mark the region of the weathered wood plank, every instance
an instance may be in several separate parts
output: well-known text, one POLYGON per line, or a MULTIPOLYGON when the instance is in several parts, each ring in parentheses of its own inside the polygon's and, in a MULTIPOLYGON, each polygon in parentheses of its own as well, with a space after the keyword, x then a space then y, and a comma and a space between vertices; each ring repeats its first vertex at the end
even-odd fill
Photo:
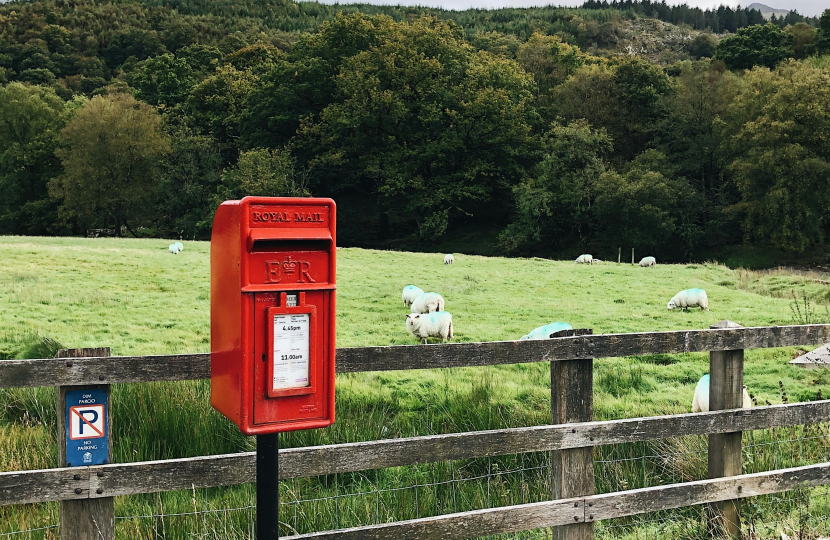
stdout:
POLYGON ((126 383, 206 379, 210 377, 210 353, 172 355, 108 357, 98 358, 73 358, 57 362, 53 359, 19 360, 0 361, 0 387, 27 387, 46 386, 126 383))
MULTIPOLYGON (((115 538, 114 507, 114 500, 110 497, 93 500, 60 500, 60 540, 85 540, 93 538, 100 540, 111 540, 115 538)), ((106 394, 107 424, 106 428, 108 435, 108 461, 112 461, 112 449, 113 441, 110 385, 95 384, 80 386, 59 386, 57 393, 57 419, 58 461, 60 467, 68 465, 66 457, 66 434, 65 417, 67 392, 80 389, 101 390, 106 394)), ((109 357, 111 352, 109 347, 89 348, 59 349, 54 363, 63 364, 79 357, 109 357)))
POLYGON ((737 497, 750 497, 778 493, 804 487, 815 487, 830 484, 830 462, 820 464, 745 475, 706 480, 626 491, 593 496, 585 499, 587 512, 586 519, 596 521, 657 511, 727 500, 737 497))
POLYGON ((509 533, 581 522, 585 519, 582 499, 566 499, 459 513, 370 526, 284 537, 284 540, 316 539, 347 540, 451 540, 472 538, 494 534, 509 533))
MULTIPOLYGON (((519 453, 577 448, 672 437, 679 433, 700 435, 716 431, 721 432, 758 429, 830 421, 830 400, 816 402, 762 407, 749 410, 727 411, 599 422, 580 423, 427 436, 280 450, 279 479, 288 479, 435 462, 519 453)), ((247 483, 255 481, 255 452, 93 467, 92 496, 96 496, 97 488, 102 488, 102 495, 122 495, 247 483)))
MULTIPOLYGON (((287 479, 442 461, 623 443, 688 435, 704 435, 709 433, 741 431, 830 421, 830 400, 769 406, 750 409, 558 425, 552 425, 427 436, 280 450, 280 479, 287 479)), ((249 483, 255 481, 255 452, 109 465, 83 468, 0 473, 0 505, 94 497, 105 497, 249 483), (83 494, 74 494, 75 485, 67 480, 82 473, 83 494), (29 491, 21 486, 32 486, 29 491)))
POLYGON ((830 400, 760 407, 750 409, 627 419, 609 421, 540 426, 414 437, 303 448, 286 449, 280 450, 280 475, 282 479, 303 477, 443 461, 521 453, 547 451, 676 437, 680 435, 704 435, 709 433, 743 431, 830 421, 830 400))
MULTIPOLYGON (((710 376, 709 405, 710 411, 742 408, 743 397, 744 350, 740 350, 710 351, 710 376)), ((742 432, 731 432, 730 433, 710 434, 708 438, 708 479, 735 476, 742 474, 742 432)), ((708 511, 708 527, 713 537, 725 537, 737 539, 741 538, 740 499, 735 499, 712 503, 708 511)), ((740 328, 733 321, 723 320, 711 328, 740 328)))
MULTIPOLYGON (((553 424, 588 422, 593 421, 593 359, 582 359, 557 362, 551 362, 551 415, 553 424)), ((553 500, 564 499, 594 494, 595 489, 593 448, 587 445, 584 447, 551 451, 551 487, 553 500)), ((553 540, 594 540, 593 523, 570 523, 552 530, 553 540)))
POLYGON ((90 467, 90 498, 111 497, 123 495, 172 491, 198 488, 235 485, 254 482, 256 475, 255 452, 207 456, 190 458, 106 465, 90 467))
MULTIPOLYGON (((826 343, 830 338, 830 325, 805 325, 714 330, 705 330, 578 336, 539 340, 400 346, 341 348, 336 351, 337 373, 497 365, 588 358, 600 358, 655 354, 670 354, 719 350, 766 348, 826 343)), ((94 358, 77 358, 62 363, 50 359, 0 361, 0 387, 21 387, 190 380, 210 378, 210 354, 196 354, 94 358)))
POLYGON ((89 495, 88 484, 89 472, 87 468, 82 467, 74 469, 51 469, 0 473, 0 506, 16 504, 57 501, 75 499, 86 499, 89 495))
MULTIPOLYGON (((830 484, 830 462, 822 464, 740 476, 661 486, 559 501, 504 507, 377 525, 290 536, 282 540, 326 540, 463 539, 492 534, 521 531, 560 525, 567 521, 568 510, 584 509, 584 519, 590 522, 662 510, 727 500, 738 494, 748 497, 783 492, 799 487, 813 487, 830 484), (564 502, 565 508, 556 506, 564 502)), ((581 521, 576 515, 575 523, 581 521)))

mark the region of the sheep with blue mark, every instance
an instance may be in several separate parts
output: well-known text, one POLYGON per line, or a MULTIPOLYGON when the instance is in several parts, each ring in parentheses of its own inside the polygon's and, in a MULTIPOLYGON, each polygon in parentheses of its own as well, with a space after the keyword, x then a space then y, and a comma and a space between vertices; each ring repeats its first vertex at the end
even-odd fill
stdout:
POLYGON ((433 292, 420 294, 411 304, 411 312, 424 314, 439 311, 444 311, 445 304, 445 300, 440 294, 433 292))
MULTIPOLYGON (((706 373, 699 381, 695 389, 692 406, 692 412, 696 413, 701 412, 708 412, 710 401, 709 397, 710 381, 710 375, 706 373)), ((752 407, 752 403, 746 386, 744 384, 742 395, 742 408, 747 409, 752 407)))
POLYGON ((571 325, 567 323, 555 322, 547 325, 536 328, 529 333, 521 337, 520 340, 535 340, 548 339, 553 333, 565 330, 571 330, 573 329, 571 325))
POLYGON ((402 294, 402 298, 404 306, 409 307, 420 295, 424 294, 424 291, 418 287, 414 285, 409 285, 404 288, 402 294))
POLYGON ((678 293, 668 302, 667 306, 668 310, 672 310, 678 308, 685 310, 692 307, 700 307, 701 310, 709 311, 708 298, 705 290, 697 288, 682 291, 678 293))
POLYGON ((430 337, 442 339, 443 343, 449 341, 453 336, 452 316, 449 312, 443 311, 437 311, 429 313, 411 313, 407 315, 406 320, 407 330, 425 345, 430 337))

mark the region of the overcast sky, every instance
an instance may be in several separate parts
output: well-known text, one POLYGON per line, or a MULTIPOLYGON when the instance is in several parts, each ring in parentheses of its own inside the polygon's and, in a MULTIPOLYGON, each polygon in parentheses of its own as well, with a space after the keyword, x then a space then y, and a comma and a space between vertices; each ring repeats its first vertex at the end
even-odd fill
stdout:
MULTIPOLYGON (((575 6, 583 4, 583 0, 560 0, 553 2, 546 2, 542 0, 358 0, 354 3, 362 3, 402 5, 423 5, 451 9, 484 8, 525 7, 551 4, 566 6, 575 6)), ((820 15, 823 10, 830 8, 830 0, 777 0, 758 2, 774 8, 796 10, 803 15, 812 16, 820 15)), ((759 0, 751 0, 742 2, 734 1, 712 0, 666 0, 671 5, 684 3, 705 9, 715 7, 721 4, 733 6, 740 4, 747 5, 759 0)), ((336 3, 353 3, 348 1, 319 0, 323 3, 331 4, 336 3)))

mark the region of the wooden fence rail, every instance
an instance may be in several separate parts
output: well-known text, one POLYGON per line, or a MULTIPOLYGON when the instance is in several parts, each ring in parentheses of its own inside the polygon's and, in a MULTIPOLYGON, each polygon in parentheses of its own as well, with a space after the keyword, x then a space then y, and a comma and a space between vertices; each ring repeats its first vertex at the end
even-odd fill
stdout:
MULTIPOLYGON (((830 422, 830 400, 733 410, 556 425, 550 425, 402 438, 280 450, 280 480, 446 461, 637 442, 681 436, 715 434, 830 422)), ((255 481, 255 452, 154 461, 126 463, 97 466, 0 473, 0 505, 119 496, 243 484, 255 481)))
MULTIPOLYGON (((553 501, 466 512, 365 527, 291 536, 295 539, 452 539, 553 527, 558 540, 592 539, 594 521, 704 503, 712 504, 713 521, 731 519, 725 532, 734 538, 740 531, 739 498, 785 491, 801 486, 830 485, 830 463, 740 476, 740 433, 746 431, 830 421, 830 400, 742 409, 716 410, 739 405, 744 349, 821 344, 830 340, 830 325, 812 325, 742 328, 726 321, 708 330, 592 335, 578 330, 577 335, 546 340, 410 346, 342 348, 336 352, 337 373, 499 365, 551 361, 552 425, 393 439, 279 450, 279 477, 285 479, 352 472, 425 463, 546 451, 552 452, 553 501), (593 392, 592 364, 596 358, 709 351, 713 412, 592 422, 593 392), (729 466, 709 468, 709 480, 599 495, 593 495, 593 447, 688 435, 710 435, 710 454, 723 455, 729 466)), ((255 452, 157 461, 0 473, 0 505, 57 501, 113 501, 111 497, 242 484, 255 481, 255 452)), ((0 361, 0 387, 72 386, 204 379, 209 377, 209 354, 151 356, 95 357, 0 361)))
MULTIPOLYGON (((616 334, 604 334, 556 338, 558 339, 427 345, 338 348, 336 354, 337 373, 484 366, 657 354, 671 354, 823 344, 830 340, 830 325, 802 325, 616 334)), ((127 383, 205 379, 210 377, 210 354, 194 354, 109 357, 92 358, 16 360, 0 361, 0 387, 24 387, 127 383)))

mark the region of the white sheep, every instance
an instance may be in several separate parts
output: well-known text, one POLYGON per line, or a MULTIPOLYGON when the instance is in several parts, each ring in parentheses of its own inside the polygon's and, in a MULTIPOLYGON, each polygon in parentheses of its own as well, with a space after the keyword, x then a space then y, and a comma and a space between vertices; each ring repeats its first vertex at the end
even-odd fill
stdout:
POLYGON ((654 257, 648 256, 650 257, 645 257, 639 262, 639 266, 642 267, 649 267, 656 266, 656 261, 655 257, 654 257))
POLYGON ((416 298, 424 293, 424 291, 418 287, 413 285, 409 285, 403 288, 402 297, 403 302, 404 306, 409 307, 413 303, 416 298))
POLYGON ((686 309, 699 306, 701 310, 709 311, 708 300, 707 294, 704 290, 695 288, 697 289, 690 289, 679 292, 668 302, 667 307, 670 310, 677 308, 686 309))
POLYGON ((593 264, 594 259, 593 259, 592 255, 588 254, 581 254, 574 262, 578 264, 593 264))
POLYGON ((443 342, 449 341, 453 336, 452 315, 448 312, 440 311, 429 313, 410 313, 406 318, 406 322, 407 330, 415 337, 420 339, 425 345, 428 337, 441 338, 443 342))
POLYGON ((177 248, 179 252, 183 251, 184 247, 182 242, 180 241, 178 241, 174 244, 177 248))
POLYGON ((168 248, 169 253, 176 255, 178 254, 180 250, 178 248, 175 243, 169 245, 168 248))
MULTIPOLYGON (((702 377, 696 385, 692 406, 692 412, 696 413, 709 411, 709 399, 710 375, 708 374, 702 377)), ((752 403, 746 385, 743 386, 742 401, 742 408, 747 409, 752 407, 752 403)))
POLYGON ((521 337, 520 340, 533 340, 548 339, 553 333, 565 330, 571 330, 572 326, 569 323, 555 322, 544 326, 536 328, 529 333, 521 337))
POLYGON ((433 292, 420 294, 411 304, 411 313, 429 313, 437 311, 444 311, 445 304, 445 300, 440 294, 433 292))
POLYGON ((452 264, 454 263, 454 259, 453 254, 446 254, 444 258, 444 263, 445 265, 452 264))

